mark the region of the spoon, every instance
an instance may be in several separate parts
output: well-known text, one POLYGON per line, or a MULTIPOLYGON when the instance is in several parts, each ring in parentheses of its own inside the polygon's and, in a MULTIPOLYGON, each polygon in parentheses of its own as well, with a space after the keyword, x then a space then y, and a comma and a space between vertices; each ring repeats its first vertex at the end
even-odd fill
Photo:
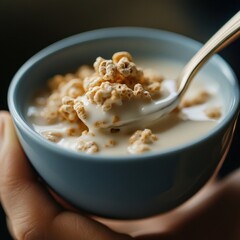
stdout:
POLYGON ((192 58, 185 66, 181 72, 177 79, 178 86, 178 90, 172 93, 166 97, 153 103, 149 104, 142 108, 140 112, 132 118, 123 119, 119 122, 118 127, 127 126, 127 125, 136 124, 141 121, 151 121, 156 120, 160 118, 169 113, 177 107, 181 99, 188 88, 192 80, 197 73, 204 64, 208 61, 211 56, 220 50, 224 48, 231 42, 236 39, 240 36, 240 11, 231 18, 231 19, 216 32, 205 44, 192 58))

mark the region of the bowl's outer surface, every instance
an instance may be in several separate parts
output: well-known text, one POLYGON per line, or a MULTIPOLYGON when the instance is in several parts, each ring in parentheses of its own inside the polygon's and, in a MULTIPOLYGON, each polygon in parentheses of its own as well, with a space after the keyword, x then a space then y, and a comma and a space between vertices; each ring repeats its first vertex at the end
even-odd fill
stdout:
POLYGON ((227 117, 207 136, 181 147, 157 154, 150 153, 142 156, 118 157, 101 157, 72 152, 61 148, 39 136, 31 127, 26 116, 26 110, 33 93, 44 86, 48 78, 58 73, 64 73, 72 71, 82 64, 91 63, 95 60, 96 56, 110 57, 113 52, 125 50, 130 52, 137 57, 161 57, 187 62, 201 45, 193 40, 174 34, 158 30, 135 28, 115 28, 98 30, 78 35, 59 42, 43 50, 28 61, 14 77, 9 90, 9 108, 14 120, 20 141, 32 165, 51 188, 68 201, 78 207, 88 212, 110 218, 140 218, 150 216, 171 209, 185 201, 201 188, 212 175, 215 170, 222 162, 230 145, 239 108, 239 92, 236 79, 231 69, 224 60, 217 56, 212 59, 203 70, 219 80, 226 91, 226 99, 229 110, 227 117))

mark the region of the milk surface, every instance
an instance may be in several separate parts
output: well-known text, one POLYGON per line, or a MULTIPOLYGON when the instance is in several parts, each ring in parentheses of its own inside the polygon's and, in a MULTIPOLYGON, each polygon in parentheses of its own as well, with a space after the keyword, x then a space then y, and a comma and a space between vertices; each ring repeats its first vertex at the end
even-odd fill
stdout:
MULTIPOLYGON (((180 112, 173 112, 165 116, 155 123, 153 124, 148 124, 148 128, 157 136, 158 140, 151 144, 151 151, 158 152, 164 151, 168 149, 183 145, 199 138, 205 135, 219 123, 223 117, 225 112, 222 98, 220 93, 218 84, 215 79, 211 79, 208 75, 201 74, 195 77, 184 97, 189 99, 200 91, 208 91, 211 95, 210 99, 205 103, 182 109, 180 112), (211 107, 219 107, 221 110, 221 117, 217 119, 209 118, 204 111, 205 109, 211 107)), ((134 133, 129 130, 127 131, 110 132, 110 130, 99 130, 89 129, 94 135, 74 136, 66 136, 56 143, 60 146, 76 151, 76 145, 79 139, 88 140, 92 140, 98 144, 100 151, 95 154, 102 155, 107 155, 116 156, 129 155, 128 147, 129 145, 129 137, 134 133), (113 139, 116 144, 114 146, 106 147, 109 141, 113 139)), ((144 60, 138 59, 136 62, 138 66, 142 67, 144 69, 153 69, 163 75, 165 79, 176 79, 180 71, 183 67, 183 64, 166 59, 160 60, 144 60)), ((54 131, 64 133, 67 128, 77 125, 66 122, 61 122, 49 125, 40 116, 41 107, 31 104, 28 110, 28 116, 34 129, 40 134, 44 131, 54 131)), ((126 109, 121 108, 120 116, 126 111, 131 112, 134 108, 134 104, 129 104, 126 109)), ((95 113, 94 108, 91 113, 93 118, 95 113)))

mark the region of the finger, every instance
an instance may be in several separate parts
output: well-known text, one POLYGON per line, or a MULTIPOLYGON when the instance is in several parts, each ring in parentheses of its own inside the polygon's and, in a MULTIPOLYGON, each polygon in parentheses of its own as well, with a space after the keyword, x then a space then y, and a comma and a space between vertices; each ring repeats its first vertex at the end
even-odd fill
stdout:
POLYGON ((124 234, 117 233, 113 231, 104 225, 91 219, 86 217, 83 215, 79 215, 72 212, 63 212, 57 216, 54 220, 50 229, 49 234, 51 237, 50 239, 64 240, 67 239, 72 240, 76 239, 89 240, 97 239, 98 240, 131 240, 131 237, 124 234))
POLYGON ((14 235, 13 226, 9 218, 7 216, 6 218, 6 222, 9 234, 10 234, 13 239, 16 239, 16 236, 14 235))
POLYGON ((0 150, 0 193, 3 206, 11 224, 11 228, 14 236, 18 239, 55 239, 59 240, 64 239, 82 239, 86 240, 91 239, 102 239, 106 240, 119 239, 128 239, 131 237, 115 233, 103 225, 89 218, 71 212, 63 211, 50 196, 38 181, 20 146, 9 114, 5 112, 0 112, 0 124, 1 128, 0 137, 1 141, 0 150))
POLYGON ((237 170, 229 176, 222 180, 218 182, 209 194, 199 205, 192 209, 192 213, 188 215, 183 223, 179 225, 179 227, 182 236, 190 235, 195 237, 196 240, 204 238, 204 234, 208 233, 209 239, 240 239, 240 210, 239 206, 240 198, 240 170, 237 170), (199 232, 198 236, 193 236, 197 234, 196 233, 200 225, 203 231, 199 232))
POLYGON ((208 239, 217 239, 221 240, 230 239, 240 239, 240 209, 239 205, 240 199, 240 170, 237 170, 226 178, 218 182, 207 191, 204 192, 205 196, 200 196, 200 200, 193 201, 190 207, 187 203, 180 211, 176 211, 178 221, 174 221, 175 217, 175 213, 171 215, 174 223, 170 228, 160 235, 158 234, 152 234, 139 236, 136 238, 140 240, 151 239, 176 239, 180 240, 185 239, 193 239, 197 240, 208 239), (182 216, 180 219, 177 213, 182 212, 182 216))

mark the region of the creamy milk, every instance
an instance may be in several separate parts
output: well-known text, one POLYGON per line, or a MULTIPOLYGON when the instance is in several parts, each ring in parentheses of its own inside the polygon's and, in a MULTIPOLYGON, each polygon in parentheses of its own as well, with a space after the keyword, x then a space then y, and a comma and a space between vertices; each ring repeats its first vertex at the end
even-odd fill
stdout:
MULTIPOLYGON (((155 151, 160 152, 167 149, 182 145, 197 139, 208 133, 211 129, 215 127, 222 118, 225 112, 223 104, 223 100, 219 92, 219 87, 217 83, 214 79, 210 79, 207 75, 201 74, 193 80, 193 81, 184 98, 190 98, 202 91, 206 91, 210 94, 210 98, 204 103, 181 109, 179 112, 173 112, 163 117, 157 122, 153 124, 148 124, 147 128, 151 129, 152 133, 157 136, 157 141, 155 141, 149 145, 151 151, 155 151), (204 111, 209 108, 217 108, 221 110, 221 115, 218 119, 208 117, 204 111)), ((40 116, 41 107, 32 104, 28 110, 28 115, 34 129, 40 134, 45 131, 50 131, 63 133, 64 137, 59 140, 56 144, 76 151, 76 146, 79 139, 87 140, 91 140, 97 143, 100 151, 94 154, 103 155, 113 155, 117 156, 130 154, 131 150, 129 148, 129 137, 134 133, 128 129, 112 133, 109 128, 108 130, 100 129, 99 130, 91 129, 94 134, 90 134, 81 136, 68 136, 64 135, 68 127, 76 127, 76 124, 65 122, 61 122, 54 124, 47 124, 40 116), (109 141, 113 141, 115 146, 109 145, 109 141)), ((164 79, 176 79, 176 78, 183 66, 183 64, 164 59, 166 60, 138 60, 136 64, 144 69, 150 68, 157 71, 164 76, 164 79)), ((120 116, 128 112, 134 112, 136 106, 133 104, 127 104, 125 109, 121 108, 120 116)), ((93 106, 91 113, 93 118, 99 118, 100 111, 98 112, 93 106)))

